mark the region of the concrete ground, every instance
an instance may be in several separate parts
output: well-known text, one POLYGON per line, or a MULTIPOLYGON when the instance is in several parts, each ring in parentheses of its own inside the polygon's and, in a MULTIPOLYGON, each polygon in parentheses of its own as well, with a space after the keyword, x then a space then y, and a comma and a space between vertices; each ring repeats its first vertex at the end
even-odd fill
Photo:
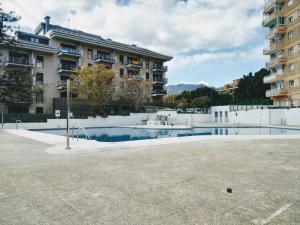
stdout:
POLYGON ((34 225, 38 224, 77 225, 111 224, 116 225, 146 225, 150 224, 169 225, 197 225, 221 225, 276 224, 293 225, 300 224, 300 139, 275 139, 265 138, 247 140, 227 137, 215 139, 194 139, 188 142, 132 147, 121 149, 115 146, 100 152, 73 154, 48 154, 46 150, 52 145, 0 131, 0 225, 34 225), (227 193, 226 188, 232 188, 233 193, 227 193))

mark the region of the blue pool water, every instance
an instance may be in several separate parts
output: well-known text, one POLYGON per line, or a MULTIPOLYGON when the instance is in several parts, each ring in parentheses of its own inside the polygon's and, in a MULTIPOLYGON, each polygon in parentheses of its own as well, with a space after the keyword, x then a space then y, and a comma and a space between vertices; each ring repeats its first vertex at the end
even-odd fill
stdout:
MULTIPOLYGON (((137 140, 150 139, 164 138, 175 137, 192 136, 209 135, 289 135, 296 134, 300 135, 300 130, 298 129, 268 128, 270 127, 239 127, 235 128, 231 127, 206 127, 187 129, 156 129, 136 128, 114 127, 102 127, 100 128, 86 128, 86 130, 91 139, 103 142, 117 142, 137 140)), ((39 130, 39 132, 42 132, 59 135, 66 135, 66 129, 50 129, 48 130, 39 130)), ((85 138, 85 136, 81 130, 79 133, 79 138, 85 138)))

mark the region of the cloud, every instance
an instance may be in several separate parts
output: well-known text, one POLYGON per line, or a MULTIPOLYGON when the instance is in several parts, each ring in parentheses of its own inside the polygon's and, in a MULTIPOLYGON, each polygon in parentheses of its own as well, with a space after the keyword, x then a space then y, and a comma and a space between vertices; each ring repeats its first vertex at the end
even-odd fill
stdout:
POLYGON ((68 17, 70 21, 70 27, 100 35, 105 38, 110 38, 114 40, 147 48, 174 56, 174 60, 168 64, 171 68, 170 73, 176 73, 176 69, 181 69, 192 64, 199 67, 205 63, 222 63, 239 58, 255 60, 263 60, 261 49, 261 43, 257 44, 257 40, 263 40, 261 33, 261 20, 263 1, 259 0, 155 0, 77 0, 67 1, 45 0, 11 0, 3 2, 3 8, 7 10, 13 10, 22 17, 20 26, 33 30, 46 15, 51 16, 51 23, 68 26, 68 17))
POLYGON ((206 49, 215 50, 230 47, 238 47, 246 44, 254 38, 258 36, 256 28, 260 25, 261 14, 260 9, 262 5, 262 0, 243 1, 237 0, 192 0, 186 1, 162 0, 116 0, 92 0, 59 1, 47 0, 29 0, 25 1, 17 0, 12 0, 3 4, 8 10, 13 10, 22 15, 21 25, 28 26, 34 29, 44 16, 49 15, 52 17, 52 21, 61 24, 66 25, 68 18, 72 19, 70 23, 71 27, 129 43, 137 43, 143 46, 170 54, 195 49, 206 49), (39 5, 38 11, 33 9, 39 5))

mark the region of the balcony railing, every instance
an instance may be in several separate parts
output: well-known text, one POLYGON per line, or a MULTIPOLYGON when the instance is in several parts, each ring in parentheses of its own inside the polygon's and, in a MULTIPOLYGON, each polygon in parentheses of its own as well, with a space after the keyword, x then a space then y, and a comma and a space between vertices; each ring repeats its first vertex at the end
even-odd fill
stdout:
POLYGON ((276 43, 269 47, 264 49, 263 52, 264 55, 270 55, 283 50, 283 46, 282 43, 276 43))
POLYGON ((154 64, 151 69, 153 70, 151 71, 167 71, 168 69, 168 67, 166 66, 161 65, 157 64, 154 64))
POLYGON ((263 78, 263 82, 266 83, 273 83, 277 81, 282 81, 284 79, 282 74, 278 74, 274 73, 268 76, 266 76, 263 78))
POLYGON ((264 6, 265 12, 267 10, 273 6, 274 3, 275 5, 276 0, 268 0, 265 4, 265 8, 264 6))
POLYGON ((266 97, 271 97, 282 96, 286 95, 286 91, 283 89, 270 89, 272 90, 267 90, 266 93, 266 97))
POLYGON ((163 89, 164 90, 152 90, 151 95, 152 96, 163 96, 167 94, 167 91, 163 89))
POLYGON ((66 89, 67 85, 67 81, 65 80, 61 80, 57 82, 57 89, 60 90, 66 89))
POLYGON ((268 26, 274 21, 276 21, 276 16, 274 12, 273 14, 266 16, 263 18, 263 22, 262 25, 264 26, 268 26))
POLYGON ((285 57, 280 57, 276 58, 277 59, 271 61, 267 63, 266 64, 266 68, 271 69, 269 68, 274 68, 278 66, 280 66, 286 63, 286 61, 287 61, 285 57))
POLYGON ((27 58, 19 57, 10 57, 4 61, 4 64, 7 66, 18 66, 33 67, 33 63, 31 59, 27 58))
POLYGON ((153 83, 167 83, 168 79, 167 81, 167 78, 165 78, 153 77, 153 83))
POLYGON ((143 62, 139 60, 128 60, 126 63, 126 67, 139 67, 139 68, 143 67, 143 62))
POLYGON ((80 52, 76 49, 61 47, 58 50, 57 54, 59 55, 57 56, 61 56, 65 55, 79 57, 81 56, 80 52))
POLYGON ((73 64, 60 64, 57 70, 58 70, 58 73, 65 72, 72 72, 77 69, 77 66, 73 64))
POLYGON ((128 79, 144 80, 142 79, 144 79, 142 75, 138 74, 128 74, 128 79))
POLYGON ((108 55, 104 54, 96 54, 94 58, 95 58, 95 61, 96 63, 101 62, 111 63, 115 63, 115 59, 110 55, 106 54, 108 55))

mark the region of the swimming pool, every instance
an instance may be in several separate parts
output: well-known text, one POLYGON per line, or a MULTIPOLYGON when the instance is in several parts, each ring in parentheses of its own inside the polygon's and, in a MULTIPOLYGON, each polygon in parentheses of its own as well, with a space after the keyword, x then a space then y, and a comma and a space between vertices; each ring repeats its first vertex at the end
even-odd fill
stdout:
MULTIPOLYGON (((163 138, 178 137, 190 136, 211 135, 296 135, 300 135, 300 129, 296 129, 261 127, 245 127, 204 127, 185 129, 159 129, 139 128, 117 127, 106 127, 90 128, 86 128, 86 131, 91 138, 91 139, 103 142, 117 142, 138 140, 151 139, 163 138)), ((47 130, 39 130, 37 131, 42 132, 59 135, 66 135, 66 129, 49 129, 47 130)), ((86 138, 84 133, 81 129, 78 133, 78 138, 86 138)), ((77 136, 75 131, 75 136, 77 136)), ((69 132, 72 133, 72 130, 69 132)))

